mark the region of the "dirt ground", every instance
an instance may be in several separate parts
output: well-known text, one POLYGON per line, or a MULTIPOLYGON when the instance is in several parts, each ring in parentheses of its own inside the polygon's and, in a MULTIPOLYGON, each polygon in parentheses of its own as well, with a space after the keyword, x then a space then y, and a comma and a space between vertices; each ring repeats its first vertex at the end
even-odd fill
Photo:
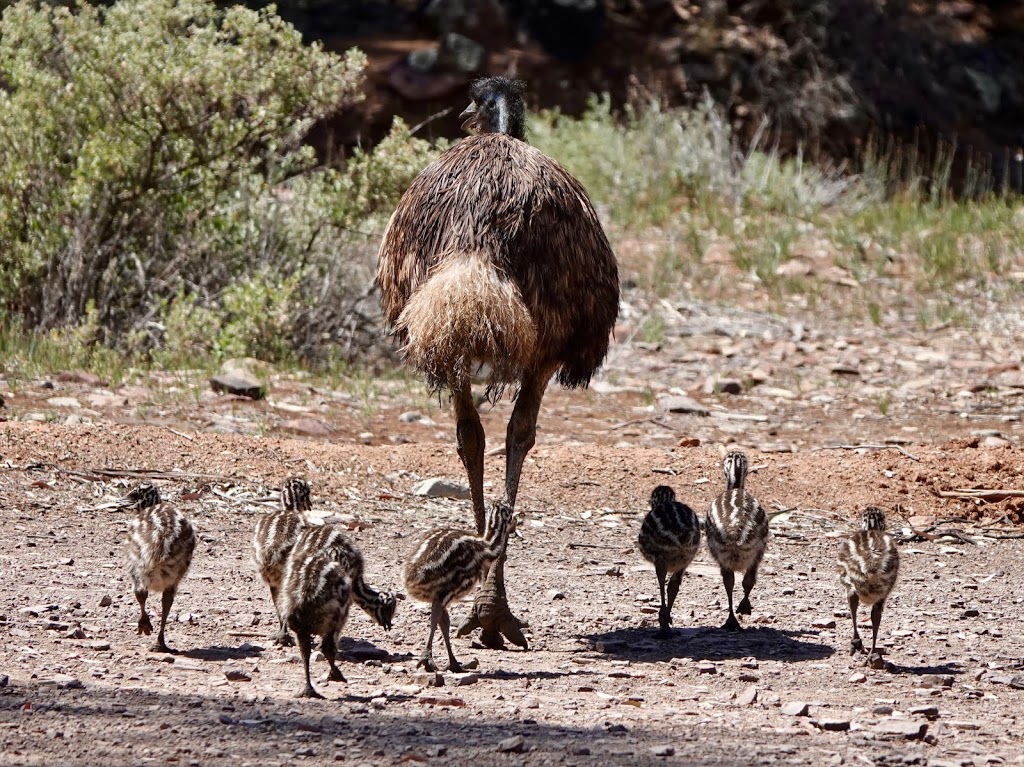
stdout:
MULTIPOLYGON (((1023 764, 1024 603, 1015 574, 1024 554, 1024 451, 1021 446, 1021 304, 976 296, 968 305, 978 323, 930 323, 892 297, 880 324, 857 324, 842 312, 789 305, 783 316, 758 305, 757 292, 736 275, 722 284, 747 296, 716 305, 692 301, 646 306, 627 289, 609 362, 587 392, 550 391, 541 411, 537 444, 525 467, 517 506, 522 518, 507 569, 511 606, 529 625, 530 651, 490 651, 456 638, 456 655, 480 662, 470 675, 442 674, 443 686, 414 667, 429 628, 425 606, 404 600, 388 634, 356 610, 345 629, 345 683, 327 682, 323 659, 314 664, 326 701, 296 700, 303 673, 296 650, 272 646, 273 605, 251 562, 250 542, 256 516, 274 505, 281 479, 296 473, 311 481, 317 515, 346 524, 365 555, 371 583, 400 590, 402 565, 420 533, 437 525, 470 526, 469 501, 414 495, 418 481, 439 477, 464 482, 449 408, 410 377, 321 379, 272 372, 264 401, 213 393, 203 373, 137 374, 115 383, 78 371, 26 379, 0 367, 0 625, 0 765, 265 765, 298 763, 494 765, 707 763, 955 765, 1023 764), (658 583, 634 545, 653 485, 666 483, 702 514, 722 487, 720 461, 726 445, 747 450, 753 471, 748 484, 773 515, 771 540, 743 633, 722 632, 726 604, 719 574, 704 550, 682 580, 671 640, 656 640, 658 583), (154 654, 135 632, 137 609, 125 570, 126 514, 106 506, 144 475, 190 515, 202 541, 174 606, 167 639, 177 655, 154 654), (867 503, 884 506, 901 542, 901 575, 879 633, 889 667, 875 671, 847 653, 852 626, 834 566, 836 546, 867 503)), ((488 495, 502 487, 508 401, 485 409, 488 495)), ((456 625, 469 607, 453 608, 456 625)))
MULTIPOLYGON (((503 765, 704 763, 1022 765, 1020 689, 1024 688, 1024 606, 1015 573, 1024 552, 1020 534, 1021 497, 989 496, 992 503, 939 495, 962 488, 1024 491, 1013 364, 994 370, 991 353, 974 366, 938 333, 914 366, 935 366, 933 381, 910 389, 921 398, 898 399, 900 379, 886 383, 896 410, 883 418, 873 404, 879 395, 828 371, 842 360, 833 340, 782 357, 812 356, 806 379, 821 365, 823 388, 772 397, 749 388, 737 395, 699 393, 702 340, 689 334, 687 370, 699 380, 678 389, 725 416, 668 413, 656 403, 673 389, 675 372, 655 369, 666 352, 637 348, 587 393, 552 392, 541 415, 541 435, 527 465, 520 494, 521 534, 511 545, 508 576, 512 608, 529 623, 530 651, 489 651, 457 638, 456 655, 480 662, 470 675, 442 674, 444 686, 414 668, 429 625, 424 606, 403 601, 390 634, 353 612, 346 629, 344 683, 327 682, 322 659, 314 666, 327 701, 296 700, 302 676, 297 651, 269 643, 274 612, 250 560, 250 539, 256 515, 273 505, 281 477, 300 473, 312 482, 317 513, 346 524, 366 557, 372 583, 400 589, 402 564, 419 533, 432 526, 469 524, 468 501, 413 496, 417 481, 437 476, 462 481, 448 412, 409 382, 377 382, 374 394, 321 390, 286 376, 274 380, 267 403, 211 396, 170 380, 110 387, 79 374, 5 388, 7 422, 0 426, 0 759, 2 765, 277 764, 303 763, 503 765), (705 550, 682 583, 671 640, 656 640, 657 583, 634 546, 650 489, 665 482, 701 512, 721 489, 721 445, 743 445, 751 454, 751 488, 775 515, 769 548, 744 632, 726 633, 723 585, 705 550), (104 506, 136 478, 131 470, 151 470, 166 496, 187 509, 202 540, 174 607, 167 638, 177 655, 154 654, 134 630, 138 612, 123 565, 127 514, 104 506), (881 624, 888 669, 872 670, 847 654, 851 626, 835 571, 836 541, 867 502, 885 505, 901 538, 901 576, 881 624), (944 377, 988 381, 983 407, 942 383, 944 377), (864 442, 878 448, 815 448, 864 442), (936 402, 960 403, 945 414, 936 402)), ((489 494, 501 485, 504 403, 486 413, 489 494)), ((743 349, 763 358, 778 343, 762 335, 728 354, 707 352, 716 365, 749 368, 743 349)), ((845 365, 871 367, 873 355, 860 352, 845 365)), ((783 362, 770 368, 779 385, 790 379, 783 362)), ((456 624, 469 607, 454 608, 456 624)))

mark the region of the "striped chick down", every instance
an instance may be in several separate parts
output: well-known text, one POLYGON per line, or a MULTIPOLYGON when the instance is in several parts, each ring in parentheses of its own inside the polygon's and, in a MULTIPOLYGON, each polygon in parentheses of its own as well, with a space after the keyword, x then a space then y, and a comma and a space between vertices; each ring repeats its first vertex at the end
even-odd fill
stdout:
POLYGON ((324 697, 313 687, 310 675, 310 662, 313 635, 322 637, 321 649, 330 666, 329 680, 346 681, 336 663, 337 641, 347 620, 352 601, 352 583, 345 563, 336 558, 332 549, 326 545, 335 529, 329 525, 305 528, 300 534, 285 563, 277 600, 277 609, 283 621, 295 633, 304 665, 305 685, 298 697, 324 697))
MULTIPOLYGON (((276 610, 278 594, 283 575, 285 563, 301 532, 306 526, 305 512, 312 509, 310 487, 306 481, 297 477, 289 477, 283 484, 280 496, 281 507, 260 517, 256 523, 253 540, 254 560, 261 577, 270 589, 271 598, 276 610)), ((293 645, 294 641, 287 631, 286 624, 278 612, 278 629, 272 640, 279 645, 293 645)))
POLYGON ((644 518, 638 538, 638 545, 643 556, 654 565, 659 584, 661 607, 659 613, 659 636, 667 636, 670 630, 672 610, 684 572, 697 553, 700 542, 700 525, 697 515, 689 506, 676 500, 675 492, 669 486, 658 486, 651 493, 651 509, 644 518), (670 578, 666 586, 666 576, 670 578))
POLYGON ((878 664, 877 636, 884 606, 897 580, 899 568, 899 555, 895 540, 885 531, 886 525, 884 512, 875 507, 870 507, 862 514, 862 529, 851 536, 841 544, 838 556, 838 568, 840 580, 847 594, 853 622, 853 638, 851 642, 851 653, 864 652, 857 624, 858 609, 861 602, 872 607, 872 644, 867 663, 878 664))
POLYGON ((760 502, 745 489, 748 460, 743 452, 733 451, 726 456, 723 465, 727 488, 712 503, 705 520, 705 532, 710 553, 719 565, 728 599, 729 617, 723 628, 737 631, 741 628, 735 613, 747 615, 751 614, 750 593, 756 582, 758 569, 766 548, 769 531, 767 516, 760 502), (744 573, 743 582, 744 596, 737 610, 733 610, 733 591, 736 571, 744 573))
POLYGON ((450 641, 450 618, 447 606, 469 593, 487 574, 491 566, 505 551, 508 538, 516 526, 512 508, 507 503, 500 501, 487 508, 483 537, 472 531, 441 528, 429 531, 420 542, 405 567, 405 585, 407 593, 417 600, 431 604, 431 620, 427 643, 418 664, 429 670, 436 670, 432 655, 432 643, 436 628, 440 625, 448 656, 450 670, 458 671, 462 668, 453 653, 450 641))
POLYGON ((154 651, 171 652, 165 641, 165 628, 178 586, 190 567, 196 543, 195 533, 186 515, 174 506, 162 502, 157 487, 144 483, 130 491, 125 500, 137 511, 131 523, 127 545, 128 568, 141 613, 138 623, 138 634, 152 634, 152 624, 146 610, 146 602, 150 591, 162 592, 162 606, 160 624, 154 651))

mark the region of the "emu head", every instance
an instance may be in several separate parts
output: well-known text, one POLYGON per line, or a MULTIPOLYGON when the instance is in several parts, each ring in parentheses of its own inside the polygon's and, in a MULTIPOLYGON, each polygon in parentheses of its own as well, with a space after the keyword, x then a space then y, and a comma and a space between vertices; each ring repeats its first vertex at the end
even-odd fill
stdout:
POLYGON ((474 81, 470 87, 471 102, 461 114, 459 118, 464 120, 462 126, 464 130, 480 133, 503 133, 525 141, 525 109, 523 96, 524 82, 505 77, 490 77, 474 81))
POLYGON ((670 487, 663 485, 659 485, 652 491, 650 499, 652 509, 663 504, 670 503, 675 500, 676 496, 674 490, 670 487))
POLYGON ((746 455, 740 451, 733 451, 728 453, 723 462, 723 470, 728 489, 743 489, 748 469, 748 461, 746 455))
POLYGON ((160 504, 161 500, 159 491, 157 487, 149 483, 143 483, 132 488, 125 498, 128 501, 137 508, 141 509, 156 506, 160 504))
POLYGON ((396 611, 398 597, 401 596, 387 591, 380 591, 377 596, 373 608, 373 616, 377 623, 387 631, 391 630, 393 617, 396 611))
POLYGON ((289 477, 284 481, 280 493, 281 505, 283 509, 298 511, 308 511, 312 509, 310 485, 304 480, 297 477, 289 477))
POLYGON ((867 507, 862 515, 862 530, 871 530, 884 531, 886 528, 886 522, 884 512, 880 509, 876 507, 867 507))

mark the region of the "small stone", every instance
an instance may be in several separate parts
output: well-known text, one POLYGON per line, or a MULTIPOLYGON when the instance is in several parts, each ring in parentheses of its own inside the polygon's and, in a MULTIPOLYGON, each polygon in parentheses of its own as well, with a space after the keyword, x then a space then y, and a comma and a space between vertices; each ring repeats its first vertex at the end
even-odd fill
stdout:
POLYGON ((78 679, 68 675, 62 674, 54 674, 53 681, 59 689, 84 689, 84 684, 78 679))
POLYGON ((417 411, 407 411, 399 414, 399 421, 402 423, 413 423, 422 420, 422 414, 417 411))
POLYGON ((8 686, 9 682, 9 676, 6 674, 0 674, 0 688, 4 688, 8 686))
POLYGON ((571 754, 575 756, 587 756, 591 754, 590 748, 586 746, 576 746, 571 750, 571 754))
POLYGON ((809 722, 814 726, 824 731, 832 731, 836 732, 843 731, 848 731, 850 728, 850 723, 848 720, 828 719, 815 720, 813 719, 809 722))
POLYGON ((111 606, 113 602, 112 598, 108 595, 104 595, 101 599, 99 603, 99 607, 107 607, 111 606))
POLYGON ((248 682, 252 680, 251 674, 237 666, 226 666, 223 671, 225 676, 228 681, 237 682, 248 682))
POLYGON ((836 365, 831 368, 831 373, 842 376, 856 377, 860 377, 861 374, 858 368, 845 365, 836 365))
POLYGON ((742 382, 736 379, 731 379, 727 378, 714 381, 713 388, 714 392, 735 395, 739 395, 743 392, 742 382))
POLYGON ((673 756, 675 753, 675 748, 670 745, 658 745, 650 748, 651 753, 655 756, 664 757, 673 756))
POLYGON ((87 636, 84 630, 80 626, 76 626, 65 634, 65 637, 71 639, 85 639, 87 636))
POLYGON ((713 675, 717 674, 717 667, 711 662, 703 661, 705 662, 699 662, 696 666, 697 672, 700 674, 704 674, 713 675))
POLYGON ((104 651, 110 649, 110 642, 103 640, 80 641, 79 646, 96 651, 104 651))
POLYGON ((329 437, 335 432, 329 425, 316 418, 307 417, 286 420, 280 426, 280 430, 303 436, 322 437, 329 437))
POLYGON ((471 498, 469 487, 455 481, 442 478, 430 478, 422 481, 414 486, 411 492, 415 495, 431 498, 446 498, 462 500, 471 498))
POLYGON ((858 672, 856 672, 849 677, 849 682, 853 684, 860 684, 866 682, 867 678, 865 674, 858 672))
POLYGON ((824 629, 832 629, 836 627, 836 621, 833 619, 817 619, 812 621, 811 625, 815 628, 824 629))
POLYGON ((784 704, 781 708, 781 713, 791 716, 805 716, 808 714, 809 708, 808 704, 804 702, 794 701, 784 704))
POLYGON ((525 738, 521 735, 516 735, 503 740, 498 744, 497 751, 503 753, 522 753, 525 748, 525 738))
POLYGON ((565 599, 564 593, 556 589, 551 589, 546 592, 547 597, 552 601, 565 599))
POLYGON ((890 720, 878 723, 874 728, 874 732, 880 736, 897 739, 918 740, 924 738, 928 728, 927 722, 904 720, 890 720))
POLYGON ((454 686, 466 686, 478 683, 479 681, 479 675, 472 673, 465 673, 461 674, 453 674, 454 686))
POLYGON ((665 412, 693 414, 700 416, 709 416, 708 409, 692 398, 682 395, 670 395, 659 398, 658 403, 659 408, 665 412))
POLYGON ((935 719, 939 717, 939 708, 933 705, 923 705, 910 708, 909 712, 914 715, 924 716, 929 719, 935 719))
POLYGON ((421 685, 425 687, 442 687, 445 683, 444 675, 440 672, 421 672, 413 675, 412 680, 415 684, 421 685))
POLYGON ((893 706, 885 704, 876 706, 872 709, 872 713, 876 715, 885 716, 891 715, 893 712, 893 706))
POLYGON ((749 686, 737 695, 736 700, 737 705, 748 706, 753 704, 757 701, 758 695, 758 689, 754 686, 749 686))
POLYGON ((56 604, 40 604, 19 608, 18 613, 28 615, 35 617, 38 617, 46 613, 58 610, 59 606, 56 604))

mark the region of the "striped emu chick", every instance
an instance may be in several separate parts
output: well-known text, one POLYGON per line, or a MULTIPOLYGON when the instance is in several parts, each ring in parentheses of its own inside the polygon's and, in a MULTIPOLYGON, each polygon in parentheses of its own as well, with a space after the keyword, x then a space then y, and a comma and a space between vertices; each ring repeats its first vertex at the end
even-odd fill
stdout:
POLYGON ((131 525, 128 541, 128 564, 135 594, 140 606, 141 613, 138 623, 138 634, 151 635, 153 627, 146 610, 146 602, 150 591, 162 591, 162 609, 158 634, 153 650, 160 652, 172 652, 165 642, 165 626, 180 582, 190 567, 196 541, 193 529, 185 514, 176 508, 161 501, 158 489, 150 484, 141 484, 131 490, 124 500, 138 511, 131 525))
POLYGON ((278 594, 277 608, 281 618, 295 633, 304 665, 305 685, 298 697, 323 697, 312 685, 309 668, 313 635, 322 636, 321 649, 330 666, 329 679, 333 681, 346 681, 336 663, 338 638, 346 622, 353 599, 378 623, 389 631, 395 608, 395 597, 387 592, 379 592, 364 583, 362 573, 362 559, 338 526, 328 525, 303 528, 286 561, 278 594))
MULTIPOLYGON (((262 579, 269 587, 273 603, 277 609, 278 594, 286 561, 302 530, 307 524, 303 513, 312 509, 310 487, 302 478, 290 477, 283 483, 280 493, 281 508, 260 517, 257 522, 253 539, 254 559, 262 579)), ((272 638, 276 644, 289 646, 295 644, 282 617, 278 612, 279 628, 272 638)))
POLYGON ((853 622, 853 637, 851 643, 851 654, 865 651, 857 626, 859 604, 871 605, 872 643, 867 662, 875 666, 881 660, 876 647, 878 631, 885 603, 897 579, 899 564, 899 555, 894 539, 885 532, 886 522, 884 513, 879 508, 871 507, 865 510, 862 516, 862 529, 854 534, 841 545, 838 558, 839 577, 847 593, 853 622))
POLYGON ((436 628, 440 625, 449 660, 449 671, 458 672, 464 670, 453 653, 450 641, 450 619, 447 606, 470 592, 477 583, 486 577, 492 565, 505 551, 509 535, 514 532, 516 525, 511 507, 505 501, 499 501, 487 508, 483 536, 471 531, 442 528, 432 530, 425 535, 405 567, 405 584, 408 594, 417 600, 431 604, 430 628, 425 648, 418 664, 429 671, 437 670, 432 655, 432 645, 436 628))
POLYGON ((713 501, 706 517, 705 532, 710 553, 719 565, 728 599, 729 616, 722 628, 734 631, 742 629, 735 614, 749 615, 751 611, 749 596, 756 582, 758 569, 766 547, 769 530, 767 516, 762 506, 745 488, 748 465, 746 454, 734 450, 724 458, 723 467, 727 490, 713 501), (742 582, 744 595, 736 611, 733 607, 733 592, 736 572, 744 573, 742 582))
POLYGON ((638 545, 643 556, 654 565, 659 584, 661 603, 659 614, 659 637, 666 637, 670 634, 671 613, 684 572, 696 555, 700 542, 700 527, 697 515, 689 506, 678 501, 672 488, 663 485, 655 488, 651 495, 651 507, 642 524, 638 539, 638 545), (671 576, 666 587, 666 576, 671 576))

